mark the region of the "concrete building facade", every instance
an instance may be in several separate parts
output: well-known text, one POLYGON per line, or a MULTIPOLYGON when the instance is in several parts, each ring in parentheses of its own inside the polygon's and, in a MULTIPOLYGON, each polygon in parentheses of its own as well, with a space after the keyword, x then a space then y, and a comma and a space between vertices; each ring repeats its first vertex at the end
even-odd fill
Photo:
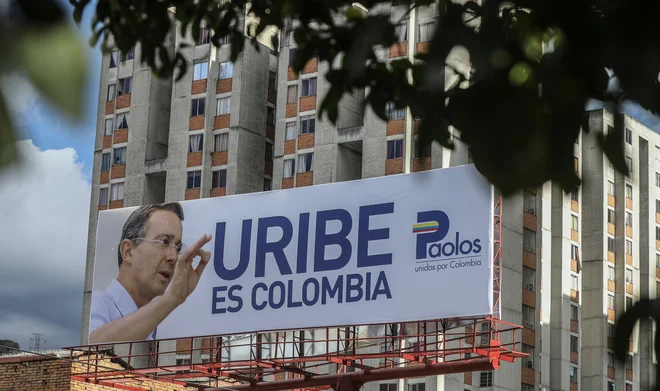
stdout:
MULTIPOLYGON (((417 146, 417 120, 407 110, 387 109, 388 121, 383 121, 368 108, 364 114, 358 109, 368 91, 360 91, 341 100, 338 125, 320 120, 317 114, 328 87, 324 76, 330 66, 313 58, 298 75, 289 67, 296 52, 295 41, 284 30, 278 48, 269 48, 270 39, 262 35, 260 52, 248 44, 236 63, 229 63, 229 46, 213 47, 203 31, 201 40, 184 52, 192 70, 179 81, 157 79, 135 59, 140 51, 123 56, 116 52, 103 58, 91 206, 82 343, 86 343, 97 214, 100 209, 283 189, 450 167, 471 163, 470 153, 456 129, 451 129, 455 150, 448 150, 436 144, 424 149, 417 146)), ((637 325, 630 347, 630 359, 624 366, 614 361, 612 346, 612 324, 629 305, 644 296, 655 297, 660 278, 660 136, 629 117, 622 116, 627 155, 633 172, 629 178, 615 172, 597 144, 596 134, 613 130, 614 116, 603 110, 590 112, 589 132, 582 133, 574 145, 575 167, 585 184, 568 195, 555 183, 521 191, 503 200, 501 319, 524 326, 519 349, 531 356, 503 365, 499 371, 458 374, 364 385, 368 391, 513 390, 642 390, 654 383, 653 323, 647 320, 637 325)), ((433 5, 409 12, 401 1, 385 2, 368 12, 389 12, 393 21, 402 21, 397 28, 398 43, 381 51, 382 59, 411 58, 427 49, 439 10, 433 5)), ((450 57, 453 67, 469 78, 470 68, 468 56, 456 50, 450 57)), ((189 33, 176 32, 170 42, 173 48, 182 39, 192 40, 189 33)), ((449 69, 443 77, 447 86, 457 79, 449 69)))

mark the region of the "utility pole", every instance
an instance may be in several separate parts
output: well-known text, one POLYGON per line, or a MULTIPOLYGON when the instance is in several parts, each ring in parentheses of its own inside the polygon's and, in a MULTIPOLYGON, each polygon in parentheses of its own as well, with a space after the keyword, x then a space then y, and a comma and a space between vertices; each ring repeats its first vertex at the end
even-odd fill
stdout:
POLYGON ((43 336, 43 334, 35 333, 33 333, 33 338, 30 339, 30 350, 33 351, 39 351, 41 347, 41 343, 43 342, 44 344, 48 341, 44 340, 46 339, 42 340, 43 336))

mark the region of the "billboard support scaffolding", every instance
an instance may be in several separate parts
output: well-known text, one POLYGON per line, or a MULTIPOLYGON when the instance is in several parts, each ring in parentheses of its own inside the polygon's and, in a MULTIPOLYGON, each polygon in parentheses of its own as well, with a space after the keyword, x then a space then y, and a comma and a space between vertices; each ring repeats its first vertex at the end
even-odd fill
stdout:
POLYGON ((496 194, 493 215, 493 286, 493 306, 492 315, 494 318, 501 319, 501 303, 500 299, 501 289, 501 284, 502 248, 502 198, 501 194, 496 194))

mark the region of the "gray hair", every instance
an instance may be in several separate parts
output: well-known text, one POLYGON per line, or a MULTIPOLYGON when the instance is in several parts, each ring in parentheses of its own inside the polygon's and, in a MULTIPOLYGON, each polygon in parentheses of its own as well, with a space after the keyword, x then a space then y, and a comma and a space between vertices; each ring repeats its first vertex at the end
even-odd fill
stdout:
POLYGON ((156 204, 144 205, 135 210, 128 218, 123 226, 122 233, 119 243, 118 250, 118 266, 121 267, 123 261, 121 253, 121 242, 126 239, 131 240, 142 237, 146 235, 148 221, 152 213, 157 210, 163 210, 173 212, 182 222, 184 219, 183 207, 177 202, 172 203, 156 204))

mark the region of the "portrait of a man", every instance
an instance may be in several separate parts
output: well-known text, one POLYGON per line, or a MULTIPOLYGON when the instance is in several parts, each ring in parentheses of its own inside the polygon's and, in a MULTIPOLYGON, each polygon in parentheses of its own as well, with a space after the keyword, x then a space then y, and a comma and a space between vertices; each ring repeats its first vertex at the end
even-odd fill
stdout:
POLYGON ((204 235, 187 250, 182 243, 184 212, 179 202, 141 206, 130 215, 124 224, 117 250, 118 274, 103 291, 93 291, 92 298, 89 331, 89 344, 157 339, 157 326, 175 309, 182 304, 194 290, 210 258, 210 253, 201 248, 212 239, 210 235, 204 235), (200 261, 196 268, 192 267, 193 258, 200 256, 200 261))

